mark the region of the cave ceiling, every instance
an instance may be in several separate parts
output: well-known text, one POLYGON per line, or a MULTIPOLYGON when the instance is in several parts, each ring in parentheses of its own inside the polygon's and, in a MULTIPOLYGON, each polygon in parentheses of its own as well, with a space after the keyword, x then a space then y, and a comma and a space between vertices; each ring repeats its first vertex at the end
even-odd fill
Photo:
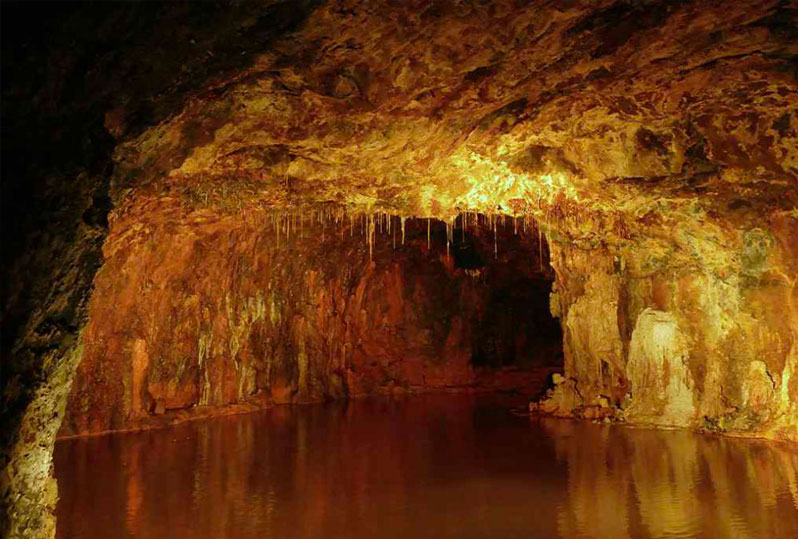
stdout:
MULTIPOLYGON (((798 44, 789 6, 778 2, 571 2, 330 2, 317 6, 295 30, 275 38, 244 67, 210 79, 165 120, 135 137, 125 136, 126 114, 123 103, 106 113, 106 128, 119 137, 114 184, 117 199, 133 190, 141 196, 177 199, 194 210, 239 211, 245 208, 298 211, 329 204, 350 210, 448 218, 460 211, 534 214, 545 222, 572 212, 623 214, 626 221, 686 213, 720 213, 743 222, 760 218, 763 205, 775 212, 795 209, 798 180, 798 44)), ((258 12, 240 22, 242 27, 258 24, 258 12)))

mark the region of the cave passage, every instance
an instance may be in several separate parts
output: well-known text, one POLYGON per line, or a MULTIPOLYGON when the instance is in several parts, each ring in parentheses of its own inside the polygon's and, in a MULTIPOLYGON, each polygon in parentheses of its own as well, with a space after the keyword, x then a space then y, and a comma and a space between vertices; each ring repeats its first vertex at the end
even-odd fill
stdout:
MULTIPOLYGON (((464 213, 449 221, 401 218, 386 214, 352 214, 331 210, 304 214, 268 215, 251 223, 236 219, 187 236, 169 224, 153 229, 150 237, 109 258, 98 276, 91 304, 83 356, 68 403, 61 435, 86 434, 164 425, 189 418, 257 409, 278 404, 303 403, 384 393, 438 391, 516 391, 530 397, 539 393, 548 374, 563 371, 562 332, 549 310, 549 298, 554 278, 545 237, 532 218, 464 213)), ((108 239, 108 251, 114 251, 115 235, 108 239)))

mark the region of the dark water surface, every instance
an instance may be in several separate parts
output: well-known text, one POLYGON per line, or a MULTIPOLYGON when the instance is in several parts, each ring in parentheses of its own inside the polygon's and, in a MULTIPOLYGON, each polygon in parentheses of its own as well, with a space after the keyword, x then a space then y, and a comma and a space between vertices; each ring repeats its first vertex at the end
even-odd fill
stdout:
POLYGON ((192 422, 161 430, 61 441, 56 444, 55 459, 61 499, 58 506, 58 538, 110 538, 120 537, 169 538, 391 538, 633 537, 798 538, 798 453, 793 447, 754 441, 705 437, 682 431, 635 429, 561 420, 538 421, 508 414, 505 402, 462 394, 354 401, 349 403, 275 408, 261 413, 192 422))

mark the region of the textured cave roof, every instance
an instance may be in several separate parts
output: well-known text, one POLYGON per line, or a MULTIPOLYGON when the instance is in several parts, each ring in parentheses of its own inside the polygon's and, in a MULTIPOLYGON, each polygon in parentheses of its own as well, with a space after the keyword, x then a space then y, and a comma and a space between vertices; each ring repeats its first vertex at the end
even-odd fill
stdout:
MULTIPOLYGON (((293 30, 269 41, 245 67, 210 78, 162 122, 135 137, 127 136, 124 103, 108 111, 105 126, 122 141, 116 152, 115 193, 133 187, 146 194, 176 196, 219 208, 256 204, 273 208, 294 209, 322 203, 405 215, 449 217, 454 211, 539 212, 550 204, 574 201, 584 208, 645 214, 650 211, 698 205, 710 212, 729 212, 753 219, 764 206, 771 212, 795 209, 798 181, 798 37, 795 5, 776 1, 705 2, 587 1, 551 2, 338 2, 320 4, 293 30)), ((263 22, 256 13, 240 22, 243 28, 263 22)))
POLYGON ((798 201, 798 8, 793 1, 435 1, 308 1, 51 6, 50 10, 30 9, 29 23, 4 29, 3 160, 34 168, 52 160, 65 175, 63 162, 79 161, 77 170, 103 174, 112 169, 111 196, 120 215, 128 202, 150 199, 216 215, 249 208, 296 212, 319 206, 447 218, 459 211, 526 213, 576 235, 627 233, 631 222, 662 223, 699 214, 744 227, 755 226, 764 214, 795 213, 798 201), (35 44, 47 54, 34 54, 24 39, 34 26, 41 35, 35 44), (109 170, 102 158, 114 148, 114 168, 109 170), (568 215, 577 216, 568 228, 562 222, 568 215))

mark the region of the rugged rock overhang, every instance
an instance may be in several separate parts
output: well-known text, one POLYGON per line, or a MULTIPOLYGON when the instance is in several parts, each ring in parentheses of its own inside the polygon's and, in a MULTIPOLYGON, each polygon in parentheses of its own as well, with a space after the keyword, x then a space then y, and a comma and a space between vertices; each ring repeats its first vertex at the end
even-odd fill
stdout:
MULTIPOLYGON (((154 10, 137 26, 134 7, 95 15, 99 35, 148 36, 142 46, 121 41, 110 52, 88 47, 81 63, 68 53, 51 55, 38 101, 4 81, 4 101, 20 106, 3 121, 4 153, 11 133, 21 133, 16 164, 28 157, 15 192, 35 203, 36 217, 15 220, 14 264, 9 267, 4 312, 6 366, 3 498, 13 532, 28 528, 51 534, 51 521, 37 516, 55 500, 48 486, 52 446, 82 347, 89 291, 102 254, 106 259, 183 230, 317 212, 330 207, 353 214, 452 219, 463 212, 518 216, 534 220, 550 241, 557 282, 551 305, 565 330, 566 374, 542 409, 551 413, 603 416, 792 440, 798 439, 798 40, 795 6, 789 2, 533 2, 391 2, 269 3, 237 6, 210 20, 184 6, 154 10), (46 169, 29 163, 43 142, 69 149, 46 169), (73 144, 64 133, 79 133, 83 115, 92 138, 73 144), (27 113, 36 118, 40 129, 26 129, 27 113)), ((81 13, 68 20, 80 28, 81 13)))

